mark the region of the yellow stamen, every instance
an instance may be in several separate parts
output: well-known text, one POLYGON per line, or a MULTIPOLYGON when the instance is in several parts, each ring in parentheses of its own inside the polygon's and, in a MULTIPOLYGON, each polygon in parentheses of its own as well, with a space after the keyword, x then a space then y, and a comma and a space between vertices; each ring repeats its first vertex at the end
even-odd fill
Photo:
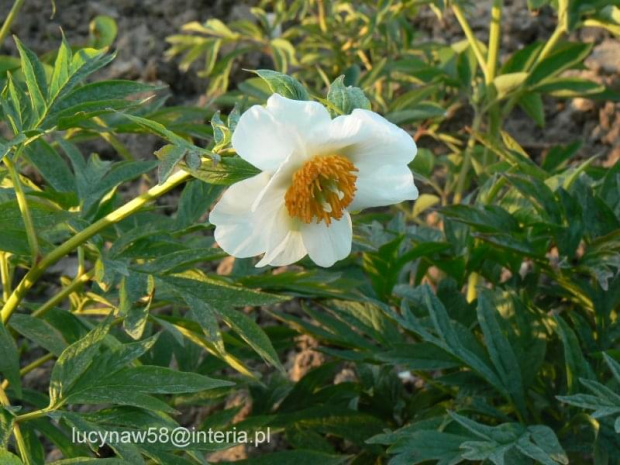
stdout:
POLYGON ((327 156, 317 156, 308 161, 298 170, 293 175, 292 182, 285 195, 285 205, 290 215, 299 219, 305 223, 311 223, 314 219, 318 223, 323 220, 329 226, 332 219, 341 219, 345 208, 352 202, 356 190, 355 183, 357 176, 353 173, 358 171, 350 160, 340 155, 329 155, 327 156))

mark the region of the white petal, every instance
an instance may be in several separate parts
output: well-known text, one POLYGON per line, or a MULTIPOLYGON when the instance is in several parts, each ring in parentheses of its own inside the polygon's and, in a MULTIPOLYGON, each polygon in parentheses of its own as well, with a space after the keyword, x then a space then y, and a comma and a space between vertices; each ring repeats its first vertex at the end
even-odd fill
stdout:
POLYGON ((303 242, 301 232, 299 231, 289 230, 284 239, 274 248, 267 252, 256 266, 257 267, 261 267, 266 265, 279 266, 285 266, 296 262, 302 259, 307 253, 306 249, 303 242))
POLYGON ((344 215, 340 220, 332 220, 331 224, 328 226, 323 222, 318 223, 302 224, 301 231, 303 238, 303 242, 311 259, 318 265, 324 267, 330 267, 337 261, 347 257, 351 253, 352 239, 352 227, 350 215, 346 211, 344 215))
POLYGON ((215 233, 215 239, 222 249, 231 255, 241 258, 251 257, 265 252, 267 245, 267 237, 259 226, 261 217, 252 213, 251 207, 255 199, 268 184, 270 177, 267 173, 262 173, 253 177, 237 183, 228 188, 210 214, 209 221, 216 226, 215 233))
POLYGON ((298 145, 306 152, 316 141, 318 136, 320 138, 325 137, 328 127, 331 122, 331 118, 327 109, 321 103, 310 101, 301 101, 289 99, 277 94, 273 94, 267 101, 266 109, 274 116, 275 120, 287 126, 288 129, 297 136, 298 145))
POLYGON ((240 118, 232 137, 232 145, 239 156, 262 171, 275 172, 280 164, 296 149, 296 142, 287 127, 282 124, 266 109, 259 105, 255 105, 245 112, 240 118))
POLYGON ((418 191, 415 185, 412 173, 407 165, 386 164, 376 169, 372 170, 364 168, 360 168, 356 182, 356 192, 353 200, 348 209, 352 211, 358 211, 367 208, 391 205, 395 204, 408 200, 415 200, 418 196, 418 191))
POLYGON ((316 102, 291 100, 274 93, 268 100, 265 107, 258 105, 253 106, 242 115, 232 137, 232 146, 242 158, 263 171, 275 172, 278 168, 293 152, 302 157, 312 155, 312 145, 320 136, 325 134, 331 121, 329 113, 324 106, 316 102))
POLYGON ((340 116, 333 120, 329 127, 329 133, 324 136, 322 152, 329 152, 346 156, 360 169, 364 168, 371 170, 377 169, 387 164, 408 164, 413 160, 417 152, 416 144, 408 133, 376 113, 367 110, 357 109, 349 115, 340 116))

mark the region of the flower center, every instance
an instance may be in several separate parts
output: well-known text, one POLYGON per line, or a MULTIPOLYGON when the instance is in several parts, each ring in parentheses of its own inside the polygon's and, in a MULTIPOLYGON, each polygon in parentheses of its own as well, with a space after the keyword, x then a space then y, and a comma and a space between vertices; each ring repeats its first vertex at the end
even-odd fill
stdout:
POLYGON ((350 160, 340 155, 316 156, 308 161, 298 170, 293 174, 292 182, 285 195, 285 205, 290 215, 299 219, 305 223, 311 223, 315 218, 317 223, 324 220, 327 225, 331 225, 331 219, 342 219, 344 209, 352 202, 356 190, 355 183, 357 176, 353 173, 358 171, 350 160))

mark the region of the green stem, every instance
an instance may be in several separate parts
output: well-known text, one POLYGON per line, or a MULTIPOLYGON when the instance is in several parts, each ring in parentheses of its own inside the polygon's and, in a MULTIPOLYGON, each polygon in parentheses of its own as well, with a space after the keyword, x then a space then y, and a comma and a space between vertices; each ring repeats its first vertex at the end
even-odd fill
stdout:
POLYGON ((56 409, 47 407, 42 409, 41 409, 25 413, 26 414, 19 415, 15 417, 15 422, 18 423, 31 420, 37 419, 45 416, 56 409))
POLYGON ((481 115, 477 109, 474 119, 472 129, 464 155, 463 163, 459 175, 453 201, 454 204, 458 204, 461 202, 463 193, 465 188, 465 184, 471 164, 472 153, 475 146, 475 134, 479 131, 482 120, 481 115))
POLYGON ((6 302, 0 313, 4 324, 8 321, 28 291, 49 267, 84 243, 89 239, 111 225, 119 222, 136 212, 146 204, 164 194, 191 177, 190 173, 179 171, 168 178, 164 184, 155 186, 145 193, 137 197, 121 207, 102 218, 54 249, 48 254, 27 273, 6 302))
POLYGON ((0 30, 0 44, 1 46, 9 32, 11 26, 18 14, 25 1, 26 0, 15 0, 13 5, 0 30))
MULTIPOLYGON (((25 465, 29 465, 31 464, 24 439, 18 424, 16 420, 12 425, 13 433, 22 461, 25 465)), ((10 400, 6 394, 4 384, 0 388, 0 405, 6 407, 10 407, 10 400)))
POLYGON ((499 56, 499 52, 501 41, 501 28, 502 8, 503 0, 494 0, 491 12, 491 20, 489 41, 488 52, 486 81, 487 85, 491 84, 495 78, 499 56))
POLYGON ((33 261, 33 266, 35 266, 39 256, 39 248, 36 233, 26 198, 17 169, 7 154, 4 160, 5 165, 11 177, 18 204, 24 223, 33 261))
POLYGON ((480 48, 477 40, 461 8, 458 4, 454 3, 451 7, 473 51, 486 79, 488 74, 485 57, 480 48))
POLYGON ((318 0, 318 15, 319 25, 321 32, 325 33, 327 31, 326 14, 325 9, 324 0, 318 0))
POLYGON ((479 274, 473 271, 469 276, 468 281, 467 294, 466 298, 468 303, 473 302, 477 297, 477 287, 479 280, 479 274))
POLYGON ((83 284, 91 279, 94 275, 94 270, 91 270, 83 274, 79 275, 68 285, 42 305, 37 310, 32 313, 32 317, 41 317, 71 294, 83 284))
POLYGON ((13 428, 13 433, 22 461, 26 465, 31 465, 32 463, 30 457, 28 453, 28 449, 20 429, 19 424, 14 423, 13 428))
POLYGON ((9 254, 6 252, 0 252, 0 278, 3 290, 3 302, 7 301, 11 293, 11 276, 9 264, 9 254))
MULTIPOLYGON (((534 62, 523 71, 528 72, 535 68, 538 64, 548 57, 562 37, 565 32, 564 28, 560 23, 557 27, 534 62)), ((503 116, 505 117, 509 115, 523 93, 523 89, 520 89, 508 100, 502 112, 503 116)))
POLYGON ((532 66, 528 70, 528 71, 532 69, 539 63, 548 57, 548 56, 555 47, 565 32, 565 28, 561 25, 557 27, 532 66))
MULTIPOLYGON (((32 362, 20 370, 20 378, 31 372, 35 369, 41 366, 55 357, 52 353, 48 353, 32 362)), ((10 384, 6 378, 0 386, 2 389, 6 389, 10 384)))

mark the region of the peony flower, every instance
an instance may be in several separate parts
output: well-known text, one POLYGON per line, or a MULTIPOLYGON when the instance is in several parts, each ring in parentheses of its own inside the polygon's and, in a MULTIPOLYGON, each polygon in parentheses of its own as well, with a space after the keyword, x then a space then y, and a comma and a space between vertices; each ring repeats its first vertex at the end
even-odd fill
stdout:
POLYGON ((410 135, 374 112, 358 109, 349 114, 332 119, 324 106, 316 102, 291 100, 274 93, 264 106, 255 105, 242 115, 232 137, 232 145, 240 157, 263 172, 233 185, 224 194, 210 214, 210 222, 215 225, 215 239, 223 250, 236 257, 244 258, 265 254, 256 266, 293 264, 307 255, 318 265, 328 267, 351 254, 352 226, 350 212, 393 204, 417 198, 418 192, 408 165, 417 153, 416 145, 410 135))

